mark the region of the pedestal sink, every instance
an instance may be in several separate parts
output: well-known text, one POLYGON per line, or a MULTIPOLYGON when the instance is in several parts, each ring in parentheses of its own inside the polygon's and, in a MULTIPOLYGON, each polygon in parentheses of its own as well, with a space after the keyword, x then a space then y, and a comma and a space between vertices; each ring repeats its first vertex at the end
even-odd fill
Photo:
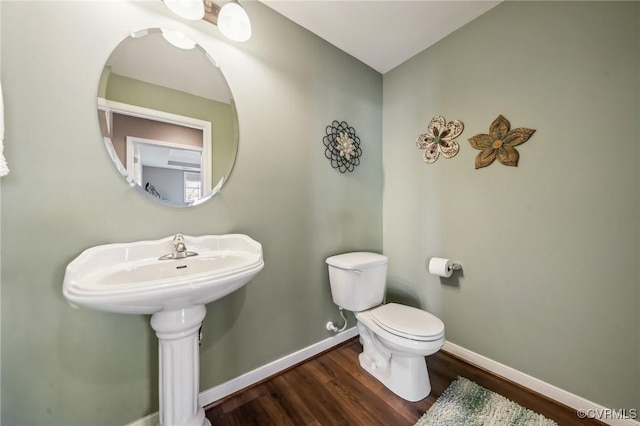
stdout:
POLYGON ((236 234, 193 237, 178 235, 159 240, 97 246, 85 250, 66 267, 62 293, 73 306, 126 314, 151 314, 151 324, 159 340, 159 372, 160 426, 210 426, 198 401, 199 387, 199 330, 206 313, 205 305, 234 291, 246 284, 264 267, 261 244, 245 235, 236 234), (176 250, 178 237, 188 251, 197 255, 187 256, 185 251, 176 250))

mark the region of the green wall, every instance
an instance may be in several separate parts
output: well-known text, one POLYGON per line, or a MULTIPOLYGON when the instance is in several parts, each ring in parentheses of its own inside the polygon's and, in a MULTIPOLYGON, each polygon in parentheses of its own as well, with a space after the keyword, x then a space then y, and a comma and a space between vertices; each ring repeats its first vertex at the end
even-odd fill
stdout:
POLYGON ((6 152, 12 172, 2 179, 2 425, 90 426, 126 424, 157 410, 157 342, 147 318, 71 309, 61 294, 65 266, 84 249, 104 243, 162 238, 180 232, 190 235, 244 232, 263 244, 266 267, 242 290, 208 306, 201 349, 201 389, 210 388, 331 336, 324 324, 340 319, 331 300, 325 258, 339 252, 356 249, 382 250, 382 76, 257 2, 243 3, 253 22, 254 38, 243 45, 220 39, 217 28, 205 22, 187 23, 173 18, 162 2, 2 2, 2 81, 5 92, 7 127, 6 152), (165 27, 181 30, 211 52, 226 76, 238 109, 240 144, 235 168, 223 189, 212 201, 187 210, 156 205, 129 187, 111 163, 101 138, 95 111, 97 87, 105 61, 117 44, 135 29, 165 27), (339 174, 324 156, 325 127, 334 120, 345 120, 358 131, 364 153, 354 173, 339 174))
POLYGON ((235 114, 233 104, 220 102, 145 82, 110 73, 108 77, 105 94, 105 99, 195 118, 212 123, 212 130, 211 134, 212 146, 211 152, 212 160, 212 188, 223 178, 228 179, 237 155, 237 132, 235 114))
POLYGON ((254 39, 241 45, 219 39, 217 29, 203 22, 188 24, 173 19, 160 2, 0 2, 0 46, 7 129, 5 152, 12 172, 1 180, 2 425, 122 425, 157 410, 157 342, 146 318, 70 309, 60 294, 65 265, 85 248, 104 243, 161 238, 179 231, 190 235, 245 232, 264 244, 266 267, 246 288, 208 306, 201 356, 201 388, 209 388, 328 337, 325 321, 338 319, 330 295, 324 257, 353 249, 382 250, 390 256, 390 299, 399 299, 436 313, 443 319, 449 341, 610 408, 638 408, 640 367, 640 262, 639 37, 638 2, 509 2, 499 6, 382 77, 375 72, 256 2, 244 2, 254 26, 254 39), (238 108, 240 141, 237 164, 228 183, 212 201, 191 209, 175 209, 154 204, 128 187, 110 162, 100 136, 95 111, 95 96, 104 61, 130 30, 165 26, 181 29, 213 53, 230 84, 238 108), (520 165, 513 169, 497 163, 476 171, 467 138, 485 131, 500 113, 516 127, 532 127, 537 132, 520 148, 520 165), (322 142, 326 125, 338 118, 355 127, 363 144, 362 162, 354 173, 342 175, 328 166, 322 142), (426 165, 414 141, 435 114, 465 122, 458 156, 426 165), (452 257, 465 267, 456 279, 440 280, 424 271, 430 256, 452 257))
MULTIPOLYGON (((0 321, 1 319, 1 315, 2 297, 1 286, 2 256, 1 243, 0 245, 0 321)), ((0 82, 1 80, 2 58, 2 31, 0 31, 0 82)), ((0 423, 2 416, 2 408, 1 404, 2 398, 2 387, 0 384, 0 423)), ((1 383, 2 369, 2 358, 0 355, 0 381, 1 383)), ((0 349, 1 347, 1 339, 2 333, 1 320, 0 322, 0 349)), ((2 8, 0 5, 0 23, 2 20, 2 8)), ((0 213, 1 211, 1 185, 0 183, 0 213)), ((1 240, 1 219, 0 221, 0 242, 1 240)))
POLYGON ((383 76, 384 251, 390 258, 390 279, 394 296, 431 310, 443 320, 449 341, 609 408, 640 408, 640 355, 638 326, 640 322, 639 154, 640 2, 508 2, 502 4, 383 76), (537 129, 531 139, 519 147, 519 167, 507 167, 496 162, 485 169, 473 169, 477 153, 466 140, 478 133, 487 133, 491 122, 502 113, 513 126, 537 129), (426 164, 415 142, 435 115, 463 121, 466 129, 457 140, 461 150, 456 157, 426 164), (442 280, 426 272, 426 263, 432 255, 460 260, 464 271, 452 279, 442 280))

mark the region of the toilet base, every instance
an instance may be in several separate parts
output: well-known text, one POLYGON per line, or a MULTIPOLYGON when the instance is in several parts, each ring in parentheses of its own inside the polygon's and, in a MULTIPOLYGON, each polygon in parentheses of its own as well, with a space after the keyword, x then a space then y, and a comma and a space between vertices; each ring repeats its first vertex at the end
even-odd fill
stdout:
POLYGON ((406 357, 396 354, 392 354, 390 358, 390 362, 383 366, 379 366, 364 352, 359 355, 359 361, 362 368, 382 383, 390 390, 405 400, 412 402, 417 402, 427 397, 431 393, 431 388, 426 361, 424 356, 416 356, 406 357))

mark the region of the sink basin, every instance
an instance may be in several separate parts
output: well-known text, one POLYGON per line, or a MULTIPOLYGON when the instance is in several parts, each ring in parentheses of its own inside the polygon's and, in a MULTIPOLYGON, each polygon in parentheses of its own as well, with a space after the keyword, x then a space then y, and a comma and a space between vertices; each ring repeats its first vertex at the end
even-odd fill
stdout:
POLYGON ((189 251, 196 252, 197 256, 178 259, 160 260, 158 258, 173 251, 173 236, 158 240, 96 246, 85 250, 67 266, 63 284, 63 292, 68 301, 74 305, 110 312, 133 314, 151 314, 162 311, 171 311, 210 303, 240 288, 255 276, 264 266, 261 244, 243 234, 230 234, 193 237, 184 235, 184 241, 189 251))

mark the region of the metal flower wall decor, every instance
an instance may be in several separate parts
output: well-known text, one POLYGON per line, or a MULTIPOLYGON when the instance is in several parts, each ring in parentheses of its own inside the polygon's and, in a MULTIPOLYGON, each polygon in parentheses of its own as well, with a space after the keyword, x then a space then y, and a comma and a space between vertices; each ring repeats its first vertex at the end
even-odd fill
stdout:
POLYGON ((452 120, 447 124, 445 119, 441 116, 435 116, 431 121, 428 126, 427 132, 420 135, 417 139, 416 145, 421 149, 426 149, 423 157, 425 162, 429 164, 435 162, 441 154, 446 158, 450 158, 456 155, 459 150, 459 145, 454 139, 462 133, 464 126, 462 122, 458 120, 452 120))
POLYGON ((349 127, 345 121, 339 122, 335 119, 330 126, 326 126, 326 136, 322 139, 325 146, 325 157, 331 161, 332 167, 338 169, 342 174, 347 171, 352 172, 360 163, 359 159, 362 154, 359 137, 357 136, 353 127, 349 127))
POLYGON ((500 163, 507 166, 517 166, 519 158, 519 154, 515 147, 527 141, 535 131, 534 129, 524 128, 518 128, 510 130, 510 122, 500 114, 492 123, 489 130, 489 134, 479 134, 469 139, 471 146, 476 149, 482 151, 476 156, 475 163, 476 169, 488 166, 497 158, 500 163))

